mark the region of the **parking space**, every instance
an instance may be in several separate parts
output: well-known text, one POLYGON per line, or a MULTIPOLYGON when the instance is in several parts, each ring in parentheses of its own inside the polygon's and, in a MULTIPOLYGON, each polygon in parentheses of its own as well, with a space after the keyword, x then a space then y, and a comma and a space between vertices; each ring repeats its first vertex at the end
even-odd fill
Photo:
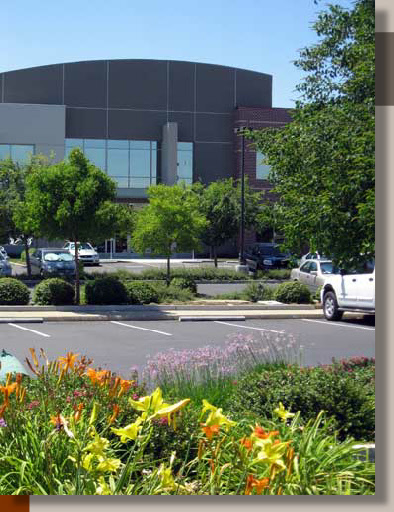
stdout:
POLYGON ((244 322, 219 321, 209 322, 145 321, 82 322, 30 324, 0 324, 1 347, 13 354, 22 362, 29 353, 29 348, 33 347, 38 351, 42 346, 50 358, 56 358, 70 351, 91 357, 95 366, 111 369, 127 377, 130 373, 130 368, 136 366, 142 371, 149 357, 172 348, 176 350, 193 349, 209 345, 223 346, 230 336, 246 337, 251 336, 257 339, 267 335, 273 343, 278 338, 294 337, 302 347, 303 364, 307 365, 326 364, 330 363, 333 357, 337 359, 355 356, 375 357, 375 331, 373 326, 364 321, 345 320, 341 322, 309 321, 301 319, 290 319, 286 320, 248 320, 244 322))

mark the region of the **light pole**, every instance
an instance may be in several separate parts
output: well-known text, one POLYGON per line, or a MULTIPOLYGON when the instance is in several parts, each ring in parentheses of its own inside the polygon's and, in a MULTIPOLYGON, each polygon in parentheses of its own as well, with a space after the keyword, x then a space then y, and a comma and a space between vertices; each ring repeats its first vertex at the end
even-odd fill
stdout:
POLYGON ((236 270, 247 272, 246 262, 244 254, 245 223, 245 171, 244 164, 245 154, 245 150, 244 131, 245 127, 235 128, 235 133, 241 134, 241 208, 240 231, 240 241, 239 264, 236 270))

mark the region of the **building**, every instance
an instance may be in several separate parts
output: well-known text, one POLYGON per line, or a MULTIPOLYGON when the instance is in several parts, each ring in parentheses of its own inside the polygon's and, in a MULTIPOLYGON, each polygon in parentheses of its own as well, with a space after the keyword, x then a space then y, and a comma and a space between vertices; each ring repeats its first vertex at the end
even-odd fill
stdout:
MULTIPOLYGON (((91 61, 57 64, 0 73, 0 159, 9 155, 15 160, 22 162, 31 153, 55 154, 55 161, 62 160, 73 147, 80 146, 88 158, 117 182, 117 201, 138 204, 146 202, 146 190, 148 186, 159 182, 171 185, 180 180, 190 183, 199 180, 206 184, 222 178, 240 176, 240 138, 234 130, 241 126, 255 127, 282 126, 291 120, 286 109, 272 108, 272 75, 223 66, 190 62, 134 59, 91 61)), ((247 143, 245 151, 245 172, 254 188, 262 189, 270 188, 266 178, 268 169, 260 164, 261 157, 247 143)))

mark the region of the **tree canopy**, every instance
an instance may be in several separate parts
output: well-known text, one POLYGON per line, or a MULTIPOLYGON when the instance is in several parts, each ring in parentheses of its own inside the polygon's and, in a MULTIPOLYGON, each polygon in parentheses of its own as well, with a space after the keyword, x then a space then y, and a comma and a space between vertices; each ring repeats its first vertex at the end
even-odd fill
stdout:
POLYGON ((169 186, 161 184, 148 187, 149 204, 137 213, 135 228, 133 234, 133 247, 139 252, 144 252, 148 249, 154 254, 164 255, 167 259, 167 283, 169 283, 170 273, 170 257, 175 252, 182 252, 197 249, 200 244, 199 238, 206 222, 205 217, 199 212, 197 196, 190 187, 178 185, 169 186))
MULTIPOLYGON (((79 148, 71 150, 68 160, 46 167, 38 166, 33 168, 27 177, 26 202, 26 208, 24 212, 28 217, 34 231, 51 239, 63 238, 76 242, 111 236, 118 221, 118 206, 112 202, 115 198, 116 187, 114 181, 102 171, 89 162, 79 148)), ((79 303, 79 283, 78 248, 75 242, 76 277, 76 302, 79 303)))
POLYGON ((335 262, 341 264, 355 262, 374 255, 375 246, 374 225, 375 184, 374 163, 375 126, 374 111, 375 96, 374 75, 374 2, 370 0, 357 0, 351 10, 336 6, 329 6, 326 11, 320 13, 313 27, 320 39, 316 45, 302 50, 295 65, 306 72, 306 76, 297 88, 302 95, 292 113, 293 121, 281 130, 270 129, 248 133, 271 166, 270 178, 281 199, 276 208, 287 248, 297 252, 302 242, 309 242, 310 248, 332 256, 335 262))

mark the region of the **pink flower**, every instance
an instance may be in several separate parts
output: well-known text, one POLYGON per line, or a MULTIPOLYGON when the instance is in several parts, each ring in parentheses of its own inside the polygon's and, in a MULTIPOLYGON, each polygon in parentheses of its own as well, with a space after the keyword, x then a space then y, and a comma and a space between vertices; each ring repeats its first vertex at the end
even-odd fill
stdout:
POLYGON ((27 407, 30 411, 31 410, 36 407, 40 405, 40 402, 38 401, 33 401, 27 405, 27 407))

